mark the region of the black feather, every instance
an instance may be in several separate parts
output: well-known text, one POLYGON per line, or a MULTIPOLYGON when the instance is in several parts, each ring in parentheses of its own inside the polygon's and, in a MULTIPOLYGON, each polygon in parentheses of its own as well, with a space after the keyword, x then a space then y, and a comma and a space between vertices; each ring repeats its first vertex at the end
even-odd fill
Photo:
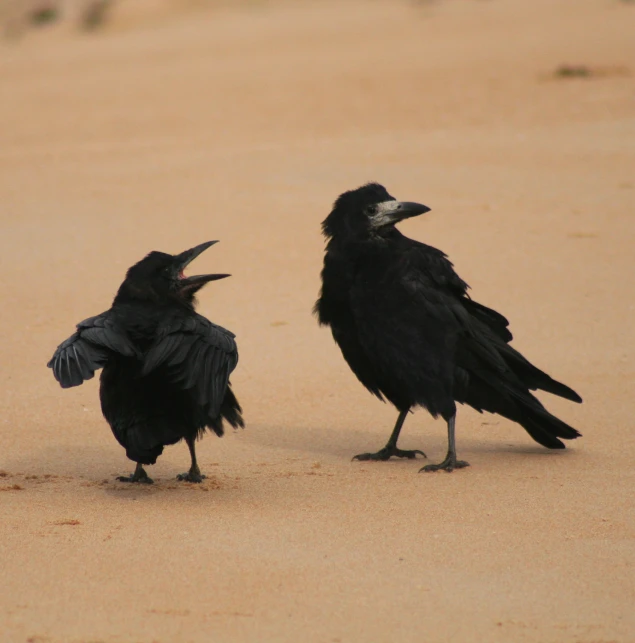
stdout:
MULTIPOLYGON (((194 440, 208 427, 219 435, 223 435, 223 421, 227 420, 233 426, 243 426, 242 411, 229 385, 229 376, 237 362, 237 347, 232 333, 210 322, 195 312, 193 296, 209 276, 186 279, 181 276, 183 264, 211 244, 208 243, 175 256, 154 252, 130 269, 116 296, 111 309, 100 315, 84 320, 77 325, 77 332, 59 346, 48 365, 62 388, 76 386, 93 377, 96 370, 102 369, 100 391, 102 410, 117 440, 125 447, 128 457, 140 464, 153 464, 165 446, 185 438, 193 449, 194 440)), ((194 460, 190 474, 201 479, 194 460)))
MULTIPOLYGON (((410 203, 400 204, 379 184, 371 184, 341 195, 322 227, 328 240, 322 273, 322 289, 314 310, 320 324, 330 326, 334 337, 351 369, 366 388, 381 399, 388 399, 403 413, 415 406, 423 406, 434 416, 440 415, 448 421, 453 435, 457 402, 504 416, 522 425, 536 441, 550 448, 564 448, 559 438, 572 439, 580 435, 577 431, 549 413, 529 391, 541 390, 581 403, 581 397, 569 387, 555 380, 533 365, 509 344, 512 339, 508 320, 498 312, 472 300, 468 295, 468 286, 455 272, 452 264, 441 251, 405 237, 393 226, 397 219, 426 211, 425 206, 410 203)), ((393 452, 401 426, 399 422, 394 434, 393 452)))

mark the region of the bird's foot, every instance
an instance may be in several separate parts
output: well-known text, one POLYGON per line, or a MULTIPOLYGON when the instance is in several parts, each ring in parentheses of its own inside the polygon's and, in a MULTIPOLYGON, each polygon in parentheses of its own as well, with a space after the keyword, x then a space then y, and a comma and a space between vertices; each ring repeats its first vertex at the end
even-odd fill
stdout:
POLYGON ((460 460, 457 460, 455 455, 448 455, 444 461, 438 464, 432 464, 421 467, 420 472, 435 472, 440 470, 444 470, 448 472, 452 472, 456 469, 464 468, 470 466, 468 462, 460 460))
POLYGON ((154 481, 150 478, 146 472, 139 463, 134 473, 129 476, 120 476, 116 478, 118 481, 131 483, 152 484, 154 481))
POLYGON ((410 459, 415 459, 417 454, 419 454, 426 458, 426 454, 420 450, 402 450, 395 447, 387 446, 375 453, 365 453, 359 454, 353 457, 352 460, 369 461, 387 461, 391 456, 410 459))
POLYGON ((199 470, 192 470, 192 468, 189 472, 177 475, 177 480, 181 481, 185 481, 195 483, 200 483, 207 477, 201 474, 199 470))

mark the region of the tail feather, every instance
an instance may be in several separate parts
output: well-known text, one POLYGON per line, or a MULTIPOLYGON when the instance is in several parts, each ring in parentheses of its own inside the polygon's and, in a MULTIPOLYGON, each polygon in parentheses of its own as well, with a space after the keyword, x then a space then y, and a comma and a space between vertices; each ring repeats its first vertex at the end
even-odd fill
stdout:
POLYGON ((470 300, 464 305, 470 314, 472 322, 467 333, 460 337, 457 348, 454 390, 456 401, 467 404, 480 411, 484 410, 503 416, 523 426, 535 441, 548 448, 557 449, 566 448, 560 439, 574 439, 580 436, 579 432, 549 412, 530 391, 542 390, 577 403, 583 402, 581 397, 571 388, 555 380, 532 364, 521 354, 509 345, 511 335, 507 328, 507 321, 502 315, 470 300))
POLYGON ((519 414, 516 421, 523 426, 534 440, 547 448, 558 449, 564 449, 565 445, 557 438, 568 439, 574 439, 581 436, 578 431, 546 410, 538 400, 532 394, 527 394, 517 401, 519 414))
POLYGON ((499 371, 501 358, 517 378, 530 390, 542 390, 580 404, 583 400, 574 390, 562 383, 555 380, 532 364, 520 353, 508 344, 513 339, 508 327, 509 321, 498 312, 469 299, 463 302, 472 319, 476 321, 476 327, 472 329, 475 333, 469 347, 469 352, 479 352, 478 360, 483 367, 488 361, 490 367, 494 366, 499 371), (484 347, 490 353, 488 357, 483 352, 484 347))
POLYGON ((471 373, 468 386, 457 397, 457 401, 468 404, 479 411, 487 411, 504 417, 521 425, 536 442, 548 448, 555 449, 562 449, 566 447, 560 439, 575 439, 581 435, 578 431, 549 412, 538 399, 526 390, 520 389, 516 386, 498 378, 487 378, 471 373))
POLYGON ((176 435, 167 427, 159 422, 151 425, 142 421, 125 422, 118 418, 110 424, 113 434, 117 440, 126 450, 127 457, 133 461, 146 465, 154 465, 157 459, 163 452, 164 445, 175 444, 182 436, 176 435))
POLYGON ((231 388, 231 385, 228 385, 226 391, 220 410, 220 416, 209 420, 208 424, 219 437, 223 436, 224 432, 223 420, 227 420, 233 428, 244 428, 244 421, 242 417, 242 409, 236 397, 231 388))
POLYGON ((521 354, 508 344, 501 352, 503 357, 509 366, 530 390, 542 390, 577 403, 581 403, 582 399, 574 390, 562 383, 555 380, 532 364, 521 354))

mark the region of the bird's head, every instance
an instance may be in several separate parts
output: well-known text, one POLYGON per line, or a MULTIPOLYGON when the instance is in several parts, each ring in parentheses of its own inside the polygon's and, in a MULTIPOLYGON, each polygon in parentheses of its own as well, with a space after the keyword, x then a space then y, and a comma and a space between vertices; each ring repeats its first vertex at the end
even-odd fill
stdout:
POLYGON ((194 247, 177 255, 172 255, 157 251, 152 251, 143 259, 129 269, 114 301, 147 299, 156 302, 176 300, 189 305, 194 305, 195 293, 209 282, 231 276, 227 274, 208 274, 185 277, 184 271, 187 266, 206 249, 214 245, 218 241, 209 241, 194 247))
POLYGON ((381 234, 392 227, 401 220, 419 215, 427 212, 431 209, 419 203, 398 201, 381 185, 377 183, 369 183, 359 188, 344 193, 338 197, 331 212, 323 222, 321 227, 326 238, 334 238, 341 237, 355 239, 363 239, 381 234))

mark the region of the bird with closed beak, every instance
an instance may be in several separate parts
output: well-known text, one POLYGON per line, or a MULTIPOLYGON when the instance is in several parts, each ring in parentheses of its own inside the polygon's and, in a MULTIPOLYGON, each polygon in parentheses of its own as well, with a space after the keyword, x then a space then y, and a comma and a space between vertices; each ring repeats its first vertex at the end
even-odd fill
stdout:
POLYGON ((390 401, 400 413, 386 447, 375 453, 363 453, 354 457, 358 460, 388 460, 391 456, 413 458, 424 451, 397 449, 397 441, 408 412, 417 407, 424 407, 435 417, 440 416, 447 422, 448 452, 442 463, 424 466, 421 471, 452 470, 468 466, 468 462, 457 459, 455 441, 456 401, 478 410, 498 414, 520 424, 536 442, 550 449, 564 449, 563 439, 572 439, 581 435, 576 430, 549 412, 530 391, 542 390, 575 402, 583 401, 577 393, 540 370, 509 345, 512 338, 505 316, 469 298, 467 285, 457 274, 445 254, 437 249, 404 236, 395 226, 400 221, 426 213, 430 208, 418 203, 397 201, 382 185, 371 183, 340 195, 322 226, 327 243, 322 274, 322 290, 314 308, 320 324, 330 326, 333 336, 350 368, 365 387, 380 399, 390 401))

